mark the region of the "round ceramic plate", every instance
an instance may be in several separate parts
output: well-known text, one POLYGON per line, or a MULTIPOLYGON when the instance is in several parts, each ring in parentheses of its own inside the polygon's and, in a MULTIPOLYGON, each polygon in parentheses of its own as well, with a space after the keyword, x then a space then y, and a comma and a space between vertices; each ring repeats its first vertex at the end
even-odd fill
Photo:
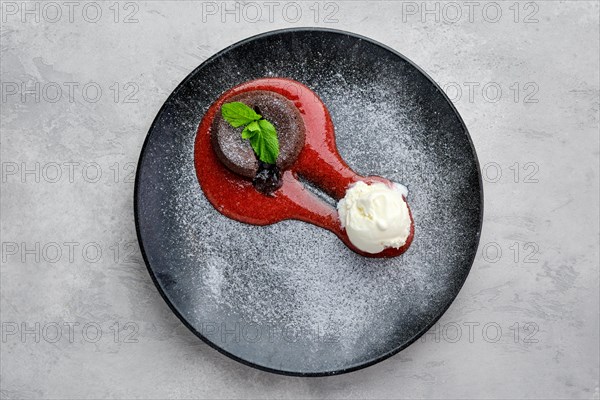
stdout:
POLYGON ((217 350, 243 363, 273 372, 307 376, 330 375, 354 370, 379 362, 408 346, 431 327, 451 304, 466 279, 476 253, 482 221, 482 186, 476 154, 462 118, 436 83, 410 61, 392 49, 364 37, 341 31, 317 29, 290 29, 261 34, 228 47, 200 65, 173 92, 159 112, 145 140, 138 166, 135 190, 135 214, 138 237, 149 272, 167 303, 189 329, 217 350), (368 259, 355 254, 330 232, 294 219, 267 226, 247 225, 223 216, 207 201, 200 187, 194 170, 194 141, 199 123, 208 107, 226 90, 242 82, 263 77, 286 77, 302 82, 318 94, 327 106, 334 122, 339 154, 360 175, 379 175, 406 185, 415 222, 415 238, 407 253, 392 259, 368 259))

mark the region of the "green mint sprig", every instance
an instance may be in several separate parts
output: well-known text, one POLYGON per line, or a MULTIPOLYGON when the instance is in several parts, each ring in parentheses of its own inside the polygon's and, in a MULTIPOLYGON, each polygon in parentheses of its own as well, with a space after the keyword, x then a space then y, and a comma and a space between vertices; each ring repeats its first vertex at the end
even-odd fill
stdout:
POLYGON ((270 164, 275 164, 279 153, 279 143, 275 127, 269 122, 251 108, 245 104, 240 102, 224 103, 221 110, 223 118, 231 125, 235 128, 245 126, 241 134, 243 139, 248 139, 254 151, 261 161, 270 164))

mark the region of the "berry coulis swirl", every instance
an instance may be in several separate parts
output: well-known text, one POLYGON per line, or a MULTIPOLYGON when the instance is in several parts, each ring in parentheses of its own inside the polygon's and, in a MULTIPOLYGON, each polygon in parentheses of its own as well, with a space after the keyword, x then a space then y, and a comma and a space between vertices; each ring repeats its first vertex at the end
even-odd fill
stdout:
POLYGON ((409 212, 411 222, 410 233, 404 245, 398 248, 389 247, 376 254, 363 252, 352 244, 340 222, 337 210, 305 188, 298 176, 310 181, 338 201, 344 197, 348 188, 353 184, 360 181, 369 184, 379 182, 392 186, 390 180, 377 176, 361 176, 354 172, 343 160, 337 150, 333 123, 326 107, 317 95, 306 86, 294 80, 282 78, 264 78, 243 83, 229 90, 210 106, 199 126, 195 143, 194 156, 196 173, 203 192, 214 208, 227 217, 245 223, 257 225, 267 225, 289 219, 304 221, 331 231, 348 247, 360 255, 368 257, 394 257, 406 252, 414 236, 414 222, 409 212), (232 96, 255 90, 271 91, 284 96, 297 106, 305 125, 305 143, 298 157, 292 165, 282 173, 282 186, 269 196, 257 191, 251 181, 231 171, 220 161, 211 145, 211 130, 215 116, 232 96))

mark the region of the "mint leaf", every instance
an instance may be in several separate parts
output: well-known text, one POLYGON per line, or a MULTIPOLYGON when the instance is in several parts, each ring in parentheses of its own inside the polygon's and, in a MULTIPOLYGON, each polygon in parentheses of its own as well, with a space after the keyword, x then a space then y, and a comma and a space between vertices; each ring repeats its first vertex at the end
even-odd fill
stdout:
POLYGON ((257 121, 261 131, 251 138, 250 137, 250 142, 255 152, 261 161, 271 164, 275 164, 279 153, 279 145, 275 127, 268 121, 264 119, 257 121))
POLYGON ((255 132, 260 131, 260 129, 259 122, 255 121, 253 121, 247 125, 247 130, 248 128, 251 132, 255 132))
POLYGON ((242 130, 241 137, 244 139, 248 139, 252 138, 255 134, 255 132, 249 130, 247 126, 242 130))
POLYGON ((262 120, 259 120, 257 124, 258 124, 262 132, 266 135, 268 135, 276 137, 276 130, 274 126, 268 121, 264 119, 260 119, 262 120))
POLYGON ((254 136, 255 136, 256 133, 260 131, 260 127, 256 121, 253 121, 244 128, 241 135, 243 139, 249 139, 254 136))
POLYGON ((240 102, 233 102, 227 103, 222 105, 221 111, 223 118, 228 122, 234 127, 238 127, 249 124, 260 119, 261 115, 257 114, 254 110, 245 104, 240 102))
POLYGON ((240 101, 223 104, 221 111, 223 118, 235 128, 245 126, 240 136, 244 139, 248 139, 254 151, 260 160, 269 164, 275 164, 279 154, 279 143, 275 127, 268 121, 264 119, 251 108, 240 101))

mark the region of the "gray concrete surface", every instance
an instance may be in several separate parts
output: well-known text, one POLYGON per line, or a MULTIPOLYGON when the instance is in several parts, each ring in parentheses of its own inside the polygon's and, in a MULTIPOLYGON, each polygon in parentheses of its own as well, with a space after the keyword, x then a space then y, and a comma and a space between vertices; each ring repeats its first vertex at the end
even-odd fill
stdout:
POLYGON ((250 2, 235 9, 233 3, 181 1, 165 2, 2 2, 1 55, 2 102, 1 123, 1 320, 2 324, 0 389, 2 398, 290 398, 599 398, 598 290, 599 190, 599 3, 595 1, 467 2, 250 2), (411 58, 447 90, 470 129, 482 165, 485 188, 485 219, 480 251, 467 282, 449 310, 428 334, 400 354, 370 368, 342 376, 308 379, 279 376, 255 370, 228 359, 198 340, 170 311, 155 288, 141 260, 134 231, 132 201, 134 167, 147 130, 165 98, 193 68, 220 49, 249 36, 277 28, 314 25, 353 31, 383 42, 411 58))

